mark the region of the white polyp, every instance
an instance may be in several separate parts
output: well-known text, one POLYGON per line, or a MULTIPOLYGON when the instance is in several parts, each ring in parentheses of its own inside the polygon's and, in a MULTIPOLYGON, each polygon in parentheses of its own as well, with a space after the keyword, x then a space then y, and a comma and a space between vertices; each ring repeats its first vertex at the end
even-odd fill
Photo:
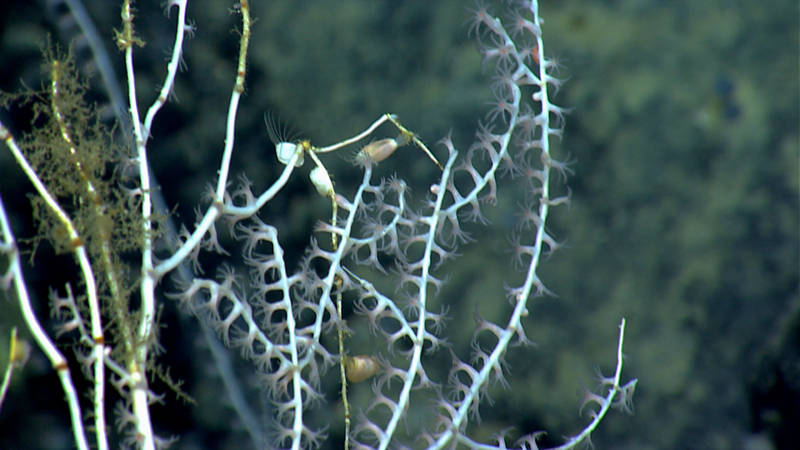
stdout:
MULTIPOLYGON (((296 152, 301 151, 296 144, 287 142, 281 142, 276 144, 276 154, 278 159, 282 164, 287 165, 296 152)), ((304 156, 301 152, 295 163, 295 166, 298 167, 302 166, 304 161, 304 156)))

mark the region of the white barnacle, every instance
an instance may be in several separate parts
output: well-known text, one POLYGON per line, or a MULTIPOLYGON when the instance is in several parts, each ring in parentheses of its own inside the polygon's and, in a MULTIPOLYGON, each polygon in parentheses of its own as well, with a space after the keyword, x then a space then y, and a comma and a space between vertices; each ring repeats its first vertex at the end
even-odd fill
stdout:
POLYGON ((327 197, 332 197, 334 192, 333 184, 329 175, 326 169, 320 166, 318 166, 311 170, 310 177, 311 181, 320 195, 327 197))
POLYGON ((282 164, 287 165, 295 154, 299 152, 295 165, 297 167, 303 166, 304 161, 303 147, 290 141, 294 140, 289 137, 290 133, 286 127, 282 126, 276 117, 270 114, 265 114, 265 122, 270 140, 274 143, 277 158, 282 164))
POLYGON ((276 151, 276 155, 278 159, 282 164, 287 165, 295 154, 295 153, 300 152, 300 154, 295 163, 295 166, 298 167, 302 166, 304 161, 304 156, 300 147, 296 144, 288 142, 280 142, 275 145, 276 151))

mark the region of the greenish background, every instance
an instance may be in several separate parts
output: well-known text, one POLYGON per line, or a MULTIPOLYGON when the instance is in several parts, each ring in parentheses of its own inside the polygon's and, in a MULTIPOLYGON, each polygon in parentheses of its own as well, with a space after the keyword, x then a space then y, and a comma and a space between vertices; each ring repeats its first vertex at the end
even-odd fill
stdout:
MULTIPOLYGON (((665 449, 796 448, 800 445, 800 345, 798 157, 798 5, 796 1, 617 1, 543 2, 545 53, 559 62, 558 75, 566 80, 555 101, 571 109, 558 155, 572 161, 571 206, 555 210, 550 229, 566 246, 544 262, 542 279, 558 298, 536 298, 525 326, 536 348, 513 349, 508 357, 510 390, 492 389, 493 406, 483 406, 479 434, 490 434, 510 425, 521 431, 548 430, 548 444, 579 430, 588 419, 578 411, 584 388, 595 389, 594 368, 611 373, 619 318, 627 317, 625 378, 638 377, 634 416, 612 413, 592 437, 597 448, 665 449)), ((245 172, 257 188, 266 187, 278 171, 263 125, 264 112, 271 111, 314 143, 329 144, 359 131, 384 112, 395 112, 430 145, 452 131, 457 148, 468 149, 476 123, 488 110, 490 68, 482 69, 475 41, 466 36, 469 1, 350 1, 253 2, 254 27, 246 92, 239 111, 233 174, 245 172)), ((223 143, 225 113, 233 80, 238 18, 223 1, 190 2, 189 13, 198 30, 186 44, 186 71, 180 74, 173 101, 158 116, 151 146, 153 165, 179 222, 192 223, 197 199, 214 175, 223 143)), ((461 356, 467 355, 476 307, 484 317, 499 321, 507 305, 501 291, 508 278, 508 243, 521 193, 509 182, 500 186, 500 204, 487 210, 493 225, 471 229, 481 240, 460 248, 461 257, 451 262, 440 302, 451 306, 447 334, 461 356)), ((220 400, 218 383, 195 351, 193 322, 187 319, 164 330, 165 362, 201 405, 195 408, 170 398, 153 411, 162 433, 182 436, 176 448, 227 448, 247 442, 220 400)), ((15 380, 0 414, 0 448, 69 448, 71 444, 60 388, 45 359, 37 353, 15 380)), ((60 15, 37 3, 10 2, 0 7, 0 90, 40 85, 40 48, 48 32, 67 43, 72 37, 55 26, 60 15)), ((138 30, 148 45, 135 53, 141 105, 149 104, 163 74, 173 27, 157 4, 138 3, 138 30)), ((263 216, 278 224, 289 248, 301 249, 325 205, 300 176, 263 216)), ((7 152, 0 152, 0 194, 10 209, 19 238, 33 236, 26 214, 28 186, 7 152)), ((378 167, 382 176, 398 173, 420 194, 437 174, 429 162, 410 151, 378 167)), ((61 286, 71 275, 54 270, 45 258, 27 271, 45 318, 47 289, 61 286)), ((119 26, 118 6, 94 1, 89 6, 121 74, 121 59, 111 43, 111 29, 119 26)), ((343 158, 325 159, 344 192, 361 177, 343 158)), ((3 340, 19 318, 15 303, 3 299, 0 327, 3 340)), ((3 111, 0 115, 14 130, 25 130, 26 116, 3 111)), ((341 427, 333 423, 329 432, 335 447, 341 427)), ((335 409, 335 392, 323 408, 335 409)))

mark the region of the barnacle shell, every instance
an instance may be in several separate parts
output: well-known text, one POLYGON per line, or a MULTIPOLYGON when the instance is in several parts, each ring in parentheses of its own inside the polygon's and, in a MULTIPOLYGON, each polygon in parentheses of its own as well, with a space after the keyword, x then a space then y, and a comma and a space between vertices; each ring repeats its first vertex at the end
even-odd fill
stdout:
MULTIPOLYGON (((282 164, 287 165, 290 161, 294 154, 302 150, 298 148, 298 145, 293 143, 287 142, 280 142, 276 144, 276 155, 278 159, 282 164)), ((301 152, 298 158, 295 163, 295 166, 298 167, 302 166, 304 161, 303 154, 301 152)))
POLYGON ((362 148, 361 152, 365 157, 374 162, 380 162, 386 159, 398 148, 398 144, 396 140, 391 138, 386 138, 368 144, 362 148))
POLYGON ((332 196, 334 191, 332 182, 327 171, 323 167, 317 166, 310 172, 310 178, 319 194, 326 197, 332 196))
POLYGON ((373 376, 379 370, 379 364, 376 359, 368 355, 359 355, 357 356, 344 356, 344 361, 346 377, 351 383, 359 383, 373 376))

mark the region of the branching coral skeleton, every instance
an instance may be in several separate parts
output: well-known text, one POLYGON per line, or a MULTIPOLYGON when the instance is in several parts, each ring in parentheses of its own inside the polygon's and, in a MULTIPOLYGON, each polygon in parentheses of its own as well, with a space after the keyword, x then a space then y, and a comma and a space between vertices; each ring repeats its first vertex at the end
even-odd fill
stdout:
MULTIPOLYGON (((156 256, 158 210, 154 207, 155 182, 148 167, 154 121, 173 91, 187 33, 195 29, 187 21, 187 0, 172 0, 166 9, 178 8, 173 46, 161 89, 141 119, 133 51, 142 45, 130 0, 124 0, 116 43, 124 57, 132 141, 129 156, 138 173, 134 187, 85 169, 90 153, 82 137, 95 129, 68 114, 82 99, 62 90, 65 73, 55 57, 49 92, 39 112, 51 120, 35 133, 48 137, 52 154, 69 162, 81 181, 65 192, 36 161, 36 148, 22 149, 6 127, 0 124, 0 136, 34 187, 50 218, 48 224, 65 232, 49 234, 57 246, 73 254, 81 272, 80 293, 68 284, 65 295, 51 295, 64 334, 79 334, 78 356, 92 385, 92 427, 87 428, 68 363, 33 313, 14 236, 1 203, 2 251, 11 260, 2 281, 13 287, 29 330, 59 375, 69 406, 76 446, 88 449, 87 429, 94 433, 96 448, 108 448, 104 389, 111 384, 124 399, 115 410, 117 424, 129 445, 149 449, 170 443, 155 436, 150 405, 159 398, 148 383, 158 344, 156 313, 161 302, 177 299, 229 347, 239 350, 259 374, 273 409, 273 430, 259 430, 244 408, 236 408, 253 436, 272 434, 269 445, 296 448, 322 446, 327 431, 312 419, 323 399, 343 402, 344 441, 333 446, 366 448, 429 447, 509 448, 504 433, 488 444, 476 438, 480 408, 486 404, 490 385, 508 386, 507 352, 512 345, 530 343, 523 326, 533 298, 550 293, 538 275, 541 256, 560 247, 546 227, 551 209, 567 203, 570 197, 553 194, 553 170, 565 180, 570 168, 551 154, 551 137, 562 137, 564 109, 552 103, 552 92, 562 82, 551 74, 556 64, 546 55, 537 1, 507 1, 505 22, 477 3, 468 32, 477 36, 486 67, 495 67, 493 108, 477 128, 475 143, 463 155, 449 137, 441 141, 448 158, 442 165, 427 146, 392 114, 383 114, 359 134, 326 147, 288 137, 271 115, 264 118, 282 171, 269 187, 258 193, 246 182, 231 190, 229 181, 239 103, 245 88, 248 53, 253 24, 248 0, 236 4, 233 10, 241 19, 238 56, 225 123, 225 136, 210 204, 172 240, 172 250, 156 256), (458 247, 472 243, 472 223, 487 224, 482 209, 495 202, 509 175, 526 189, 514 235, 515 259, 524 280, 490 300, 505 305, 503 320, 494 323, 477 315, 470 356, 458 355, 447 339, 446 308, 438 298, 458 247), (317 192, 331 201, 330 219, 317 225, 316 233, 330 238, 330 246, 319 244, 313 234, 297 268, 289 267, 276 225, 270 223, 268 206, 308 157, 313 163, 309 179, 317 192), (411 198, 409 186, 401 178, 375 181, 372 171, 377 163, 391 164, 391 154, 404 145, 416 146, 441 170, 421 197, 411 198), (338 192, 321 156, 370 139, 352 161, 364 171, 356 190, 348 195, 338 192), (350 354, 343 301, 352 301, 357 317, 368 324, 382 350, 373 354, 350 354), (123 239, 136 241, 139 258, 135 290, 121 275, 118 252, 123 239), (352 417, 347 384, 369 381, 373 390, 370 402, 352 417), (213 278, 204 278, 199 255, 213 251, 232 261, 213 278), (231 231, 242 247, 241 255, 232 254, 218 242, 216 225, 221 219, 232 224, 231 231), (161 295, 158 283, 191 262, 195 271, 177 283, 177 291, 161 295), (411 408, 425 408, 432 421, 419 429, 402 430, 411 408), (453 362, 448 376, 437 375, 432 356, 445 349, 451 352, 453 362), (323 373, 338 364, 339 399, 331 399, 323 373), (376 134, 383 125, 394 127, 400 135, 392 139, 376 134), (106 196, 110 183, 129 196, 106 196), (136 205, 135 217, 120 214, 130 204, 136 205), (126 300, 135 291, 139 296, 135 309, 126 300), (418 401, 418 392, 434 400, 432 405, 418 401), (124 235, 123 224, 137 232, 124 235), (238 275, 244 265, 250 274, 238 275), (390 278, 391 290, 381 278, 390 278)), ((629 411, 636 380, 621 382, 625 320, 620 320, 615 373, 602 379, 601 393, 588 393, 583 407, 590 409, 591 421, 559 448, 572 448, 586 441, 612 407, 629 411)), ((522 430, 514 444, 517 448, 537 448, 538 430, 522 430)))

